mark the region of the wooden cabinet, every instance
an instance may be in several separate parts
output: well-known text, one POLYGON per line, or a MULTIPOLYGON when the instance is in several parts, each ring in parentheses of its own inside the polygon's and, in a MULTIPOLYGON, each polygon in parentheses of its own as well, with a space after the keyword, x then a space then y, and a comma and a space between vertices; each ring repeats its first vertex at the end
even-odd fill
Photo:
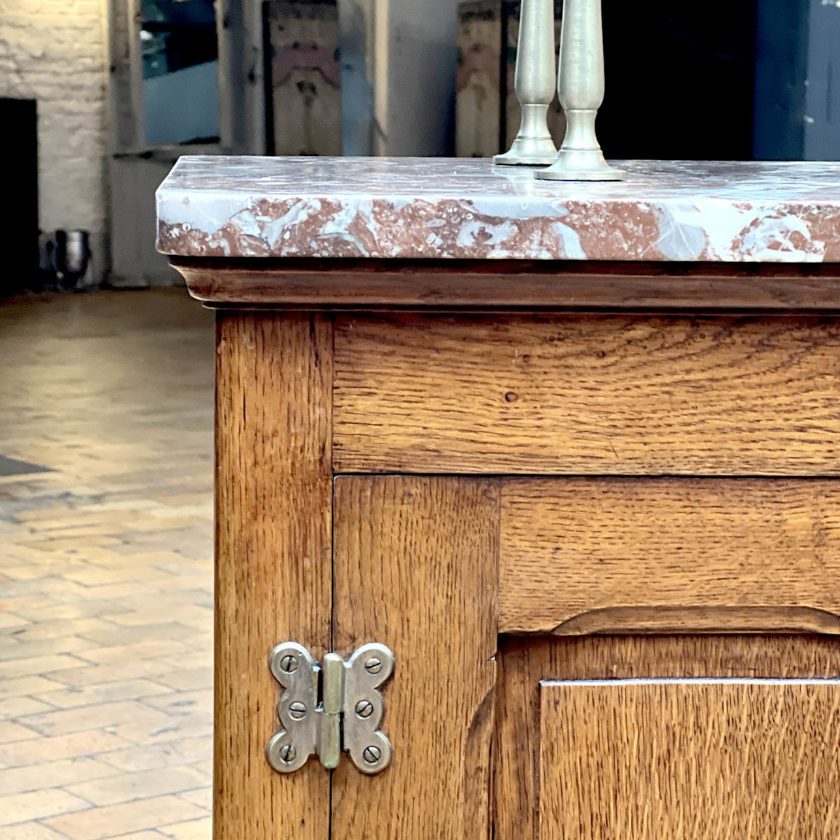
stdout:
POLYGON ((183 158, 158 192, 159 242, 197 298, 218 309, 215 840, 830 840, 840 830, 840 164, 626 162, 627 184, 545 184, 530 171, 473 160, 183 158), (274 766, 302 763, 292 740, 296 721, 318 720, 321 734, 344 726, 345 747, 380 701, 362 696, 347 657, 369 642, 387 646, 397 659, 394 674, 381 688, 393 758, 384 770, 334 755, 325 737, 314 756, 293 772, 277 772, 266 758, 270 738, 274 766), (306 670, 306 700, 292 699, 282 673, 269 671, 268 652, 285 641, 301 644, 323 668, 306 670))
POLYGON ((429 839, 647 840, 658 836, 689 840, 794 840, 834 836, 840 828, 840 585, 840 493, 836 452, 840 420, 840 321, 830 316, 729 314, 399 313, 286 312, 270 309, 218 312, 218 484, 216 840, 429 839), (385 643, 397 657, 395 674, 382 690, 394 760, 377 775, 361 774, 345 755, 332 773, 313 759, 293 774, 272 771, 262 750, 279 725, 275 707, 280 689, 265 664, 270 648, 287 639, 305 644, 316 659, 333 649, 345 656, 366 642, 385 643))

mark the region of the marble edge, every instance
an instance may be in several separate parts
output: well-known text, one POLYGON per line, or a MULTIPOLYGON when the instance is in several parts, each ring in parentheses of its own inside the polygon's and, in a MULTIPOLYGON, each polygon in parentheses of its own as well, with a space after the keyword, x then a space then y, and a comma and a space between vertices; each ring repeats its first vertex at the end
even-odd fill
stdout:
POLYGON ((388 196, 366 196, 338 190, 320 196, 264 195, 255 190, 220 188, 189 189, 172 184, 181 170, 203 159, 184 156, 156 192, 158 215, 158 250, 165 255, 190 258, 313 258, 653 261, 756 263, 840 263, 840 185, 837 200, 803 198, 746 198, 663 196, 648 198, 633 195, 575 199, 503 194, 463 198, 395 192, 388 196))

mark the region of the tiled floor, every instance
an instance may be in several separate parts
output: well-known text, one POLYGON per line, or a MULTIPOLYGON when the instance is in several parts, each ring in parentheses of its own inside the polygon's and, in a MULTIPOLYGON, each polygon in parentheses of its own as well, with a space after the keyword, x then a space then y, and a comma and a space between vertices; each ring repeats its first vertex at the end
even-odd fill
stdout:
POLYGON ((6 459, 0 475, 0 839, 5 840, 209 840, 210 828, 212 613, 212 316, 179 290, 72 295, 0 304, 0 455, 6 459), (23 472, 27 464, 48 468, 46 472, 23 472))

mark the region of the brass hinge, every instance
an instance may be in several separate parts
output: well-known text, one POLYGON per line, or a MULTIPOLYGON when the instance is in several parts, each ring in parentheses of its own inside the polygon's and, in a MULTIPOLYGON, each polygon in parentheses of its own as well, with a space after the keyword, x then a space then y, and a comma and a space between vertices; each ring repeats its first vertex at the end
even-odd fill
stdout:
POLYGON ((269 763, 278 772, 289 773, 300 769, 313 754, 317 754, 324 768, 336 768, 342 750, 347 751, 357 768, 366 774, 375 774, 388 767, 392 754, 391 742, 380 729, 385 710, 383 697, 377 689, 390 677, 394 668, 394 656, 385 645, 374 643, 361 646, 346 661, 336 653, 327 653, 320 665, 303 646, 294 642, 287 642, 276 646, 269 655, 269 669, 283 690, 277 704, 277 713, 282 727, 267 744, 266 752, 269 763))

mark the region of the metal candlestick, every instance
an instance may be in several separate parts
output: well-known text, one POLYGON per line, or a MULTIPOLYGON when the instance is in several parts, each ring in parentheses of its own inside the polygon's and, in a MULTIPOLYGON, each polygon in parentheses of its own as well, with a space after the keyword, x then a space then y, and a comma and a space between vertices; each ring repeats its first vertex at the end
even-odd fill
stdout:
POLYGON ((550 168, 536 173, 536 178, 549 180, 610 181, 625 180, 626 173, 609 166, 605 160, 596 136, 595 123, 598 110, 603 101, 605 84, 601 0, 564 0, 558 78, 558 94, 566 119, 566 135, 556 161, 550 168))
POLYGON ((519 131, 509 151, 494 157, 494 163, 510 165, 545 165, 553 163, 557 158, 557 150, 548 128, 547 119, 548 109, 554 95, 555 60, 554 55, 554 0, 522 0, 515 75, 515 93, 521 105, 522 117, 519 131))

